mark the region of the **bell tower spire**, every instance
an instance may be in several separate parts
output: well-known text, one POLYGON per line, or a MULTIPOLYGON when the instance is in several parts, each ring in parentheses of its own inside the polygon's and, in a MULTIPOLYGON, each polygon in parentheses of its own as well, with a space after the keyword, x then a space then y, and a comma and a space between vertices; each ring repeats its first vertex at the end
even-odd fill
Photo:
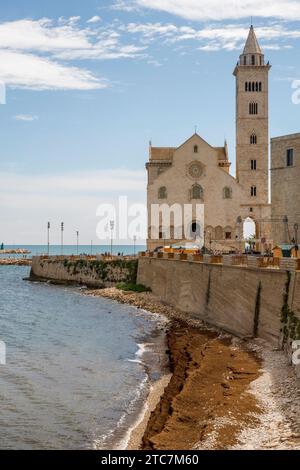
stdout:
POLYGON ((265 64, 265 57, 257 39, 255 32, 254 27, 251 25, 244 49, 240 57, 234 72, 236 79, 236 176, 239 183, 244 187, 247 198, 246 202, 252 212, 256 206, 258 213, 263 205, 268 204, 269 195, 268 182, 269 133, 269 121, 268 98, 269 94, 268 81, 269 71, 271 67, 269 63, 265 64))

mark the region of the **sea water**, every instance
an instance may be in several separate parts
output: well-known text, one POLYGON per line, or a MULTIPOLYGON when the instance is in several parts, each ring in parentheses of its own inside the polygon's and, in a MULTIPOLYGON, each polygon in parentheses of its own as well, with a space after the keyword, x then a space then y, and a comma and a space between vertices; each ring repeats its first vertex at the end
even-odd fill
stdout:
POLYGON ((149 382, 160 378, 166 368, 164 324, 160 317, 106 299, 86 296, 81 289, 26 282, 22 279, 28 275, 28 267, 0 266, 0 340, 6 343, 6 365, 0 365, 0 449, 111 449, 125 447, 124 437, 138 416, 148 393, 149 382))

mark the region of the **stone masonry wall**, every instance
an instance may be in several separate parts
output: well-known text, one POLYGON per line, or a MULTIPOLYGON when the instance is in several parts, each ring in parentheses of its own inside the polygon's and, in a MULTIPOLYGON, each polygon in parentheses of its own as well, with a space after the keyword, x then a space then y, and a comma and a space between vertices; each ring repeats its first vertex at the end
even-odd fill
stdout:
POLYGON ((114 260, 110 261, 78 259, 74 260, 68 258, 64 259, 33 257, 30 279, 42 279, 58 282, 68 282, 87 285, 93 287, 105 287, 112 286, 120 282, 136 282, 137 260, 114 260))

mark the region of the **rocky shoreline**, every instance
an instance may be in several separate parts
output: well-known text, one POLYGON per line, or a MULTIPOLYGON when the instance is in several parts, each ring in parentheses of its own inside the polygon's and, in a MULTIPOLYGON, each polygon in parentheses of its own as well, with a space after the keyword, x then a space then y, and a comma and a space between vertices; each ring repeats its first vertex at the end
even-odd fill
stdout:
POLYGON ((32 253, 29 250, 25 249, 18 248, 16 249, 6 249, 0 250, 0 255, 6 254, 5 255, 9 254, 18 255, 24 255, 32 253))
POLYGON ((123 292, 115 288, 87 291, 86 294, 108 298, 123 303, 129 304, 141 309, 166 316, 170 320, 167 335, 171 374, 171 378, 166 382, 164 392, 160 391, 156 398, 151 397, 151 412, 146 415, 144 423, 134 432, 135 437, 129 448, 159 450, 175 449, 186 450, 197 449, 201 450, 240 449, 300 449, 300 382, 282 351, 275 351, 262 341, 244 341, 223 333, 218 329, 208 327, 199 321, 193 320, 186 321, 185 315, 162 303, 150 293, 123 292))
POLYGON ((21 258, 0 258, 0 266, 31 266, 32 262, 31 259, 21 258))

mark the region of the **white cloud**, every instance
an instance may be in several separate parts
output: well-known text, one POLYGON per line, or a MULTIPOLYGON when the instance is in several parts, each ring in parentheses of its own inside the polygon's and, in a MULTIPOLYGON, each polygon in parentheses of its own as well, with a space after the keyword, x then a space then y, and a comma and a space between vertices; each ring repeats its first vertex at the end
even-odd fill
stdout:
POLYGON ((96 15, 92 17, 86 22, 89 23, 94 24, 100 22, 102 20, 100 16, 96 15))
POLYGON ((20 114, 15 116, 14 115, 14 119, 18 121, 31 122, 38 120, 40 118, 36 115, 26 114, 20 114))
POLYGON ((75 67, 61 65, 58 62, 31 54, 0 49, 0 79, 7 85, 18 88, 29 88, 37 90, 57 89, 66 90, 87 90, 104 88, 108 86, 107 82, 96 77, 89 71, 75 67))
MULTIPOLYGON (((200 43, 199 49, 205 51, 216 51, 221 49, 230 50, 239 50, 243 47, 250 28, 237 24, 233 24, 221 26, 213 25, 204 27, 200 29, 193 28, 189 26, 178 26, 174 24, 150 23, 143 24, 133 23, 126 25, 121 25, 119 30, 123 30, 131 34, 140 36, 143 43, 151 43, 155 40, 163 40, 170 44, 191 41, 196 41, 200 43)), ((266 49, 272 49, 287 48, 292 46, 284 44, 286 40, 295 40, 300 38, 300 31, 291 29, 285 24, 274 24, 256 28, 256 33, 260 41, 276 41, 276 44, 263 43, 266 49)))
POLYGON ((275 18, 291 20, 300 20, 300 11, 299 0, 266 0, 262 2, 261 0, 245 0, 243 1, 229 0, 141 0, 135 0, 132 6, 154 9, 177 15, 190 20, 197 20, 204 21, 211 20, 215 21, 219 20, 249 18, 255 14, 255 18, 275 18))
POLYGON ((111 9, 116 10, 128 12, 135 12, 139 10, 138 2, 137 2, 133 0, 117 0, 111 7, 111 9))
MULTIPOLYGON (((72 61, 76 60, 133 58, 140 56, 145 47, 132 44, 122 44, 120 40, 120 34, 109 27, 98 30, 94 28, 79 28, 80 17, 61 18, 56 22, 47 18, 36 20, 27 19, 9 22, 0 23, 0 80, 9 86, 38 89, 66 89, 87 90, 104 88, 108 86, 108 81, 100 78, 88 70, 81 67, 69 65, 60 61, 72 61)), ((95 23, 95 16, 92 23, 95 23)))

